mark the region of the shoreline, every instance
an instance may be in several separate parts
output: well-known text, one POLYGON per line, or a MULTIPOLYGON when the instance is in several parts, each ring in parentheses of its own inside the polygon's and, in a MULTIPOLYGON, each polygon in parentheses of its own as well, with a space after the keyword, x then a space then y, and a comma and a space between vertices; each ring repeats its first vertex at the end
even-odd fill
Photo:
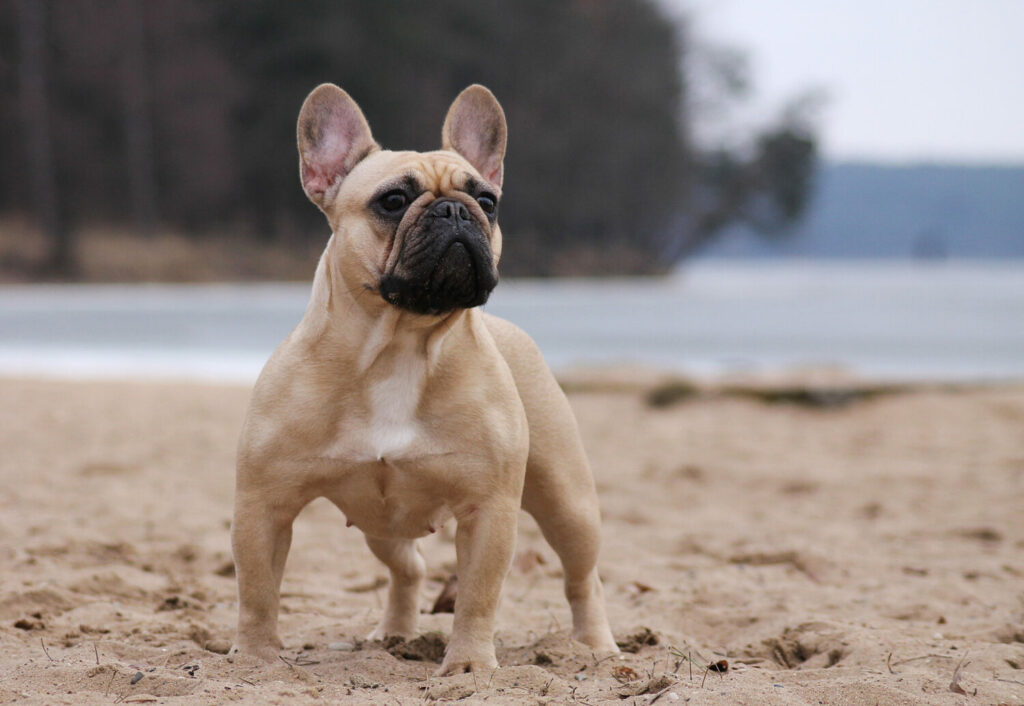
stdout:
MULTIPOLYGON (((848 393, 858 397, 930 391, 963 392, 974 390, 1024 388, 1024 376, 963 378, 954 375, 940 376, 894 376, 861 374, 836 366, 812 366, 699 374, 655 365, 575 365, 553 369, 553 374, 566 394, 585 393, 610 393, 648 397, 666 395, 672 400, 694 397, 748 397, 768 402, 783 402, 802 393, 848 393)), ((256 382, 257 375, 241 374, 233 368, 219 373, 182 370, 152 372, 153 366, 140 366, 137 372, 126 372, 115 359, 96 368, 55 370, 47 366, 24 370, 0 366, 0 384, 19 381, 41 383, 135 385, 177 385, 250 390, 256 382)))
MULTIPOLYGON (((775 387, 839 388, 958 389, 1024 386, 1024 374, 958 374, 952 371, 883 374, 861 371, 839 364, 812 364, 706 369, 641 362, 587 362, 549 366, 565 390, 593 387, 626 392, 644 392, 647 388, 676 384, 703 389, 727 389, 775 387)), ((48 350, 37 348, 14 353, 0 345, 0 380, 33 380, 41 382, 140 384, 188 384, 251 388, 272 352, 213 354, 208 352, 149 349, 144 351, 96 350, 90 353, 54 346, 48 350)))
MULTIPOLYGON (((508 281, 497 288, 485 311, 520 325, 535 340, 553 369, 565 371, 581 365, 618 366, 629 361, 698 378, 789 375, 809 369, 894 382, 915 381, 1024 379, 1024 333, 1017 314, 1024 306, 1024 275, 1019 265, 980 269, 961 265, 933 268, 861 266, 824 267, 774 263, 751 265, 697 263, 674 277, 644 280, 584 281, 508 281)), ((0 288, 0 372, 59 373, 65 376, 188 376, 244 382, 255 379, 270 353, 300 320, 310 298, 308 284, 88 286, 0 288)))

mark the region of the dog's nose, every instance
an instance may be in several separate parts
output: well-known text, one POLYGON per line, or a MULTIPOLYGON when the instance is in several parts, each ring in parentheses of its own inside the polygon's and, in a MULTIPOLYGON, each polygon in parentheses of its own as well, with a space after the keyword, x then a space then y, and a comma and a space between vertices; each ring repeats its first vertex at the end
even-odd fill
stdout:
POLYGON ((436 218, 452 220, 453 221, 470 221, 471 217, 470 213, 464 204, 452 199, 438 199, 431 205, 430 210, 432 216, 436 218))

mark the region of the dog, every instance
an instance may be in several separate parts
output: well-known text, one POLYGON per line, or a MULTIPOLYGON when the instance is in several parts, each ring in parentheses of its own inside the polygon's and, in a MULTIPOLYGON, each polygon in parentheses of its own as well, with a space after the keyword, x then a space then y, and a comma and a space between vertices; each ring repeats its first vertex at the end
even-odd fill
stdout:
POLYGON ((425 564, 415 541, 454 519, 458 585, 452 632, 438 675, 495 668, 494 621, 502 585, 513 556, 520 508, 532 515, 563 565, 565 591, 573 617, 573 638, 604 654, 618 651, 607 621, 602 586, 596 567, 599 545, 599 507, 594 483, 570 406, 533 341, 520 328, 479 310, 497 283, 502 237, 498 222, 507 129, 503 111, 493 94, 480 84, 468 87, 453 101, 442 127, 442 150, 425 153, 383 150, 375 141, 360 107, 339 87, 324 83, 311 92, 301 108, 297 128, 301 183, 307 196, 325 215, 333 232, 315 271, 310 303, 298 326, 271 355, 255 386, 239 443, 232 541, 238 583, 239 617, 232 651, 275 661, 282 646, 277 629, 279 593, 295 515, 314 498, 328 497, 363 534, 369 547, 391 572, 386 609, 370 639, 415 636, 425 564))

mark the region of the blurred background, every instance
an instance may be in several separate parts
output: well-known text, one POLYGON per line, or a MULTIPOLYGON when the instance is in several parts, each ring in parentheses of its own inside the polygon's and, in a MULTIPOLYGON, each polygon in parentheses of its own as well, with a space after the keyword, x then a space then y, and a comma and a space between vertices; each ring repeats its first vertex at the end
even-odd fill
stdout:
POLYGON ((315 262, 330 233, 298 185, 293 127, 302 98, 320 81, 339 83, 359 102, 385 148, 436 149, 445 110, 458 91, 473 81, 490 86, 506 109, 510 134, 501 217, 505 241, 501 284, 487 308, 527 328, 553 365, 641 363, 696 374, 831 368, 877 377, 1001 379, 1024 375, 1024 92, 1019 77, 1024 51, 1014 32, 1024 25, 1024 6, 1013 0, 762 2, 755 0, 567 0, 392 2, 237 0, 1 0, 0 5, 0 372, 76 375, 180 375, 250 381, 274 346, 301 317, 315 262))

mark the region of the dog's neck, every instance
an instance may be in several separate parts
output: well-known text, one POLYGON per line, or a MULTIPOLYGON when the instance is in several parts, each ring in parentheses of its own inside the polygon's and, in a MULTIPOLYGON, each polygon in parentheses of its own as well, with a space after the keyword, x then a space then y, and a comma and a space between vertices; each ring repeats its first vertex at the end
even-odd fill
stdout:
POLYGON ((304 335, 324 346, 333 360, 345 359, 354 371, 364 375, 379 366, 391 370, 394 361, 421 357, 425 362, 425 372, 430 373, 436 366, 442 353, 444 341, 470 312, 459 309, 444 316, 417 315, 385 303, 371 288, 361 285, 351 286, 343 278, 332 248, 333 237, 319 262, 314 279, 311 298, 303 320, 304 335), (353 330, 359 331, 361 335, 352 335, 353 330))
POLYGON ((360 373, 366 373, 377 364, 386 363, 389 358, 398 361, 408 361, 420 357, 425 364, 424 371, 429 372, 435 368, 440 357, 444 341, 455 325, 463 316, 465 312, 455 312, 444 317, 428 317, 435 320, 425 324, 422 319, 428 318, 405 312, 388 304, 373 318, 369 318, 369 327, 358 356, 357 369, 360 373))

